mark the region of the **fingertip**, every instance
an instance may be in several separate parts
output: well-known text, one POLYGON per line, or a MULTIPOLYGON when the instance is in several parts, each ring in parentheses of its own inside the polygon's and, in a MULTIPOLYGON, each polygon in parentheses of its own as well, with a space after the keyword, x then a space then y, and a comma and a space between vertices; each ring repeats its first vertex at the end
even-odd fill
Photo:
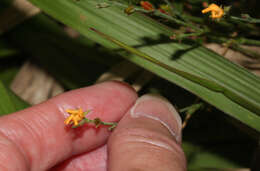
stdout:
POLYGON ((130 116, 133 118, 144 117, 155 120, 159 122, 168 129, 168 130, 175 138, 178 143, 182 143, 181 142, 182 121, 180 116, 176 110, 173 106, 166 98, 161 96, 157 94, 148 94, 141 97, 136 101, 135 105, 131 108, 130 112, 130 116))
POLYGON ((138 99, 133 107, 128 112, 119 123, 118 126, 109 138, 108 146, 109 162, 108 166, 109 170, 118 171, 126 168, 130 170, 136 168, 143 170, 174 170, 182 171, 186 170, 186 162, 185 157, 180 145, 181 143, 181 121, 177 112, 169 102, 164 98, 152 95, 145 95, 138 99))

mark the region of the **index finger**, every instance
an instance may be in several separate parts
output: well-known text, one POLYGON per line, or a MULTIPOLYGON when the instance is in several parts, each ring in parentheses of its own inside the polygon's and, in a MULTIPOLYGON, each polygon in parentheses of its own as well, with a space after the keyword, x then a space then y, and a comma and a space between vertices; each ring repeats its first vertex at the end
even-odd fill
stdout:
POLYGON ((0 170, 45 170, 66 159, 73 155, 79 154, 93 149, 104 144, 110 134, 106 127, 102 127, 98 130, 92 127, 85 126, 75 129, 70 129, 64 125, 64 121, 67 116, 65 110, 69 108, 75 109, 81 107, 84 111, 89 109, 93 112, 89 113, 89 118, 94 118, 98 117, 104 121, 110 121, 108 122, 118 121, 134 103, 138 95, 130 87, 118 82, 107 82, 101 84, 68 92, 58 96, 46 102, 28 109, 0 118, 0 147, 2 155, 0 155, 0 170), (6 157, 11 155, 13 158, 6 157))

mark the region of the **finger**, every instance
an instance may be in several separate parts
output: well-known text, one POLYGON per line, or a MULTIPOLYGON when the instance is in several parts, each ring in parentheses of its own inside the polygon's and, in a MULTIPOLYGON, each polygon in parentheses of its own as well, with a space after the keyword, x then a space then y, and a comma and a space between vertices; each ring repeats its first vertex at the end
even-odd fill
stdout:
POLYGON ((74 156, 73 158, 69 159, 49 170, 50 171, 73 171, 71 170, 80 171, 106 171, 107 169, 107 147, 108 146, 104 145, 90 152, 85 153, 80 155, 74 156))
POLYGON ((79 154, 96 148, 104 144, 110 134, 106 127, 102 127, 99 129, 95 129, 94 127, 86 126, 75 129, 64 126, 64 121, 67 116, 65 110, 69 108, 71 109, 80 107, 84 110, 92 109, 88 117, 93 118, 99 117, 104 121, 118 121, 126 112, 136 100, 137 96, 134 90, 123 84, 118 82, 107 82, 101 84, 68 92, 52 99, 44 103, 22 111, 0 118, 0 149, 5 151, 4 155, 0 155, 0 168, 7 168, 7 170, 45 170, 64 160, 73 155, 79 154), (13 158, 9 159, 5 156, 10 156, 13 158), (13 165, 15 161, 17 164, 13 165))
POLYGON ((123 118, 120 122, 118 126, 111 135, 108 142, 108 170, 112 171, 133 170, 137 170, 148 171, 152 170, 165 171, 182 171, 186 170, 186 161, 180 145, 181 143, 181 120, 179 115, 170 103, 163 99, 150 95, 146 95, 137 100, 135 105, 131 109, 123 118))

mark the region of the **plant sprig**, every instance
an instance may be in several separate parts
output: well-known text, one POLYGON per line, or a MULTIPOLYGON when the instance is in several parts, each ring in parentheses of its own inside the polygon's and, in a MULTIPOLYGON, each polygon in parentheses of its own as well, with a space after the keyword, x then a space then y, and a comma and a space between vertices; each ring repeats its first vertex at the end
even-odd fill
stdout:
POLYGON ((117 126, 117 123, 115 122, 105 122, 100 119, 101 118, 90 119, 85 116, 89 113, 90 113, 91 110, 88 110, 84 112, 83 111, 80 107, 80 109, 69 109, 65 111, 71 115, 65 120, 65 124, 70 125, 72 125, 72 128, 76 128, 81 126, 85 124, 93 123, 95 126, 97 128, 102 125, 109 126, 108 130, 111 131, 117 126))

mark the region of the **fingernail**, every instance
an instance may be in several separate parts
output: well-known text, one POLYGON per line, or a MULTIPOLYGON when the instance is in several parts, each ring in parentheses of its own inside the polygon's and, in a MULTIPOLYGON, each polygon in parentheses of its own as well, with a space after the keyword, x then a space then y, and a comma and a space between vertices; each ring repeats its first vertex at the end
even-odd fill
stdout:
POLYGON ((153 94, 149 94, 141 97, 136 101, 135 105, 131 108, 130 113, 131 117, 136 118, 141 117, 145 117, 158 121, 169 130, 169 131, 175 138, 178 143, 181 143, 181 137, 182 123, 181 118, 178 113, 169 101, 165 98, 161 96, 153 94))

